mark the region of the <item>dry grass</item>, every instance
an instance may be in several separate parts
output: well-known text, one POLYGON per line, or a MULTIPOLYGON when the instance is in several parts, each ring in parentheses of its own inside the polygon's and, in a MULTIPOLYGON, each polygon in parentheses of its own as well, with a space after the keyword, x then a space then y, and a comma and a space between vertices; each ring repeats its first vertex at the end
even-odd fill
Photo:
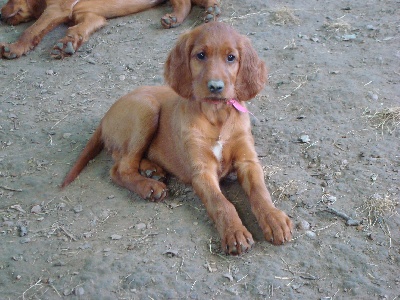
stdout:
POLYGON ((391 215, 396 213, 396 208, 399 203, 393 199, 390 195, 386 194, 382 196, 378 194, 374 194, 374 195, 365 200, 363 204, 359 209, 363 212, 367 212, 368 224, 370 227, 375 226, 377 223, 380 224, 385 222, 385 218, 387 215, 391 215))
POLYGON ((391 134, 397 129, 400 127, 400 107, 395 107, 391 108, 387 108, 377 112, 371 115, 367 115, 368 118, 374 128, 379 129, 383 132, 387 131, 391 134))
POLYGON ((363 212, 367 212, 367 218, 368 222, 367 227, 371 230, 376 224, 383 230, 384 234, 388 237, 389 241, 388 245, 390 250, 392 247, 392 236, 390 228, 385 219, 397 214, 396 208, 399 203, 390 195, 386 194, 382 196, 378 194, 374 194, 374 195, 365 200, 363 204, 359 209, 363 212))
POLYGON ((292 195, 294 195, 299 191, 300 187, 300 181, 296 180, 291 180, 287 182, 280 185, 272 192, 272 196, 276 199, 274 203, 283 199, 287 199, 292 195))
POLYGON ((350 24, 342 20, 338 20, 340 21, 330 23, 326 22, 323 26, 327 31, 334 32, 346 33, 350 31, 351 29, 351 28, 350 24))
POLYGON ((289 8, 285 7, 283 7, 271 13, 272 17, 272 20, 273 24, 283 26, 281 25, 292 24, 297 24, 299 23, 299 19, 295 16, 293 10, 289 8))

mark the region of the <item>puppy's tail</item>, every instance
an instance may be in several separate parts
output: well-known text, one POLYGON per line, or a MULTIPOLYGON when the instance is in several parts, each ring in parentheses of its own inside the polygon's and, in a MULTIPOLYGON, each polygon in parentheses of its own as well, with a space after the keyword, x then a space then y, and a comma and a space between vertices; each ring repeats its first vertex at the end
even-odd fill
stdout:
POLYGON ((104 147, 104 143, 102 141, 101 124, 95 131, 93 135, 90 139, 85 147, 82 151, 79 157, 76 162, 72 168, 66 176, 61 186, 61 190, 68 185, 73 181, 74 181, 79 174, 85 167, 89 162, 89 161, 93 159, 101 152, 104 147))

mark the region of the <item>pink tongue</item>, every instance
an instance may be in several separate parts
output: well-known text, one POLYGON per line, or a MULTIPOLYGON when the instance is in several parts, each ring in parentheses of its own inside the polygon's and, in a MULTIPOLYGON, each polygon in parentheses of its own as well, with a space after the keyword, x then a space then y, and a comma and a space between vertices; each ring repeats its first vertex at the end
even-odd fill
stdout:
POLYGON ((239 111, 247 113, 251 113, 247 108, 243 106, 238 102, 234 99, 231 99, 227 101, 227 103, 233 105, 233 107, 239 111))

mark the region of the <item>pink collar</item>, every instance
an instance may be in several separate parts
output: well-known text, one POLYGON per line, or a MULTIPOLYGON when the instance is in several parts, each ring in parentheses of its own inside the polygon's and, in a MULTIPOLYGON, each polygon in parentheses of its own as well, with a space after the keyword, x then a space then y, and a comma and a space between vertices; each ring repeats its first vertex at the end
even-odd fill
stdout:
POLYGON ((254 116, 254 114, 249 111, 245 106, 241 105, 238 101, 234 99, 231 99, 227 101, 227 105, 228 104, 232 105, 235 109, 241 112, 248 113, 249 113, 254 116))

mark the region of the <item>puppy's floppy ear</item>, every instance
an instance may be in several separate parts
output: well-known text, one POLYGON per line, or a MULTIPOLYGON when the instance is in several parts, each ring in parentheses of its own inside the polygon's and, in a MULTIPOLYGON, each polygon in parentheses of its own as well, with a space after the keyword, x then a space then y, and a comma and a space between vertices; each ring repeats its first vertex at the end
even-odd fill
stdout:
POLYGON ((190 68, 190 63, 191 43, 190 32, 182 35, 175 46, 171 51, 168 56, 167 60, 164 66, 164 77, 169 86, 178 94, 182 97, 189 99, 191 98, 193 93, 192 84, 192 78, 190 68))
POLYGON ((240 63, 239 70, 237 75, 235 87, 238 100, 243 101, 249 100, 256 96, 264 87, 267 81, 267 72, 265 64, 258 56, 249 39, 245 36, 241 36, 240 47, 239 45, 240 57, 240 63))

